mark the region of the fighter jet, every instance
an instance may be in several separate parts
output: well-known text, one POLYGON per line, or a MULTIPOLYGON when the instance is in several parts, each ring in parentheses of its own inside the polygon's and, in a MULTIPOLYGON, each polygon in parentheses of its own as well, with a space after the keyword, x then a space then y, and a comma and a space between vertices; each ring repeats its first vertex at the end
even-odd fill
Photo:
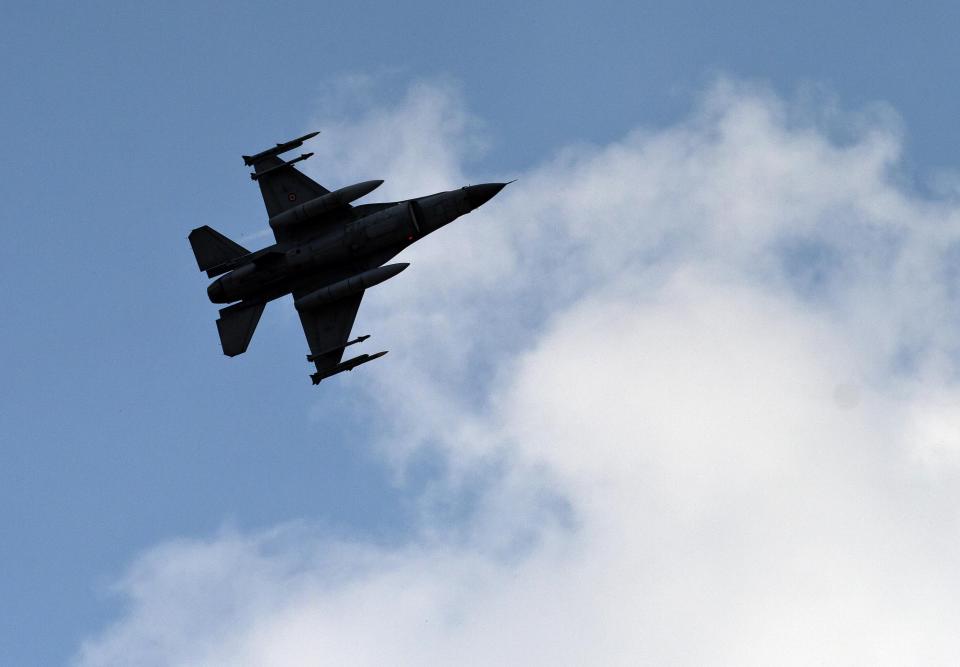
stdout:
POLYGON ((350 339, 351 330, 365 290, 386 281, 407 268, 407 263, 385 264, 412 243, 491 200, 507 183, 480 184, 397 202, 350 204, 381 186, 383 180, 371 180, 330 191, 300 172, 294 165, 311 157, 311 152, 286 161, 278 156, 299 147, 320 132, 313 132, 252 155, 242 156, 261 192, 276 243, 252 252, 206 225, 192 230, 188 237, 200 270, 215 279, 206 290, 211 303, 232 304, 220 309, 216 323, 224 355, 233 357, 246 351, 267 302, 291 293, 309 345, 307 360, 317 368, 310 376, 313 384, 383 356, 387 351, 361 355, 342 361, 345 349, 370 337, 365 335, 350 339))

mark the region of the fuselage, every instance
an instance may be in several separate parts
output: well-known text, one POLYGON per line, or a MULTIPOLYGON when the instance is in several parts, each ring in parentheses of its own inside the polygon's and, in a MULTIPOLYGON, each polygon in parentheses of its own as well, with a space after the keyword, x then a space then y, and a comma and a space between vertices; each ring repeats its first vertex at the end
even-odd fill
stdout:
POLYGON ((238 301, 263 302, 272 300, 293 292, 301 285, 316 282, 318 275, 326 277, 330 283, 381 265, 418 240, 486 202, 502 189, 505 184, 495 183, 467 187, 391 204, 364 205, 344 209, 345 216, 318 229, 312 229, 307 221, 302 224, 310 232, 297 240, 278 243, 252 253, 246 258, 241 258, 239 266, 215 280, 208 288, 208 296, 213 303, 224 304, 238 301))

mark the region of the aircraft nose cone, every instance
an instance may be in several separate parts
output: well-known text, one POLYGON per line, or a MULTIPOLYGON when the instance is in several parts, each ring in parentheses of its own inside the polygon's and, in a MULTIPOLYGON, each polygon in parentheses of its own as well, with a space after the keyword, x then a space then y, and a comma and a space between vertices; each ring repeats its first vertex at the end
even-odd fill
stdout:
POLYGON ((475 209, 484 204, 501 191, 508 183, 490 183, 466 187, 467 192, 466 196, 470 209, 475 209))

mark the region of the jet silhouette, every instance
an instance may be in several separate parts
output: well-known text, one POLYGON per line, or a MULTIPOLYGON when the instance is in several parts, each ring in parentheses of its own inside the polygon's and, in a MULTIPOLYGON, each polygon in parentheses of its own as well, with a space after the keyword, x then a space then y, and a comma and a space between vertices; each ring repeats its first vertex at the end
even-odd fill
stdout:
POLYGON ((314 132, 242 159, 255 170, 249 176, 259 184, 276 244, 252 252, 206 225, 192 230, 188 237, 200 270, 215 279, 206 290, 212 303, 233 304, 221 309, 217 326, 224 354, 233 357, 246 351, 267 302, 291 293, 311 351, 306 360, 316 365, 316 372, 311 374, 312 384, 385 355, 387 351, 360 355, 342 362, 345 348, 368 339, 369 335, 348 339, 365 290, 398 275, 408 263, 385 264, 402 250, 432 232, 486 203, 508 183, 480 184, 397 202, 350 205, 383 184, 383 180, 372 180, 329 191, 292 166, 312 156, 310 152, 288 161, 277 157, 319 134, 314 132))

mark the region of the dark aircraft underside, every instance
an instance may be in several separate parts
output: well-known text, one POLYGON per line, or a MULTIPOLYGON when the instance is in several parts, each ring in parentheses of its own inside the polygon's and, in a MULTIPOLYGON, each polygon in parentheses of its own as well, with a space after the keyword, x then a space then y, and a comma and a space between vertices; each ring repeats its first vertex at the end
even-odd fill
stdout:
POLYGON ((291 293, 311 351, 306 359, 317 367, 311 378, 314 383, 385 355, 385 351, 342 360, 346 348, 366 340, 370 336, 349 337, 365 290, 399 274, 408 264, 384 264, 412 243, 488 201, 507 184, 501 183, 484 184, 398 202, 355 205, 350 204, 382 184, 382 180, 362 182, 331 192, 292 166, 310 157, 310 152, 286 162, 277 156, 298 147, 318 133, 314 132, 251 156, 243 156, 245 164, 254 168, 251 178, 259 184, 276 243, 253 253, 206 225, 193 230, 188 237, 200 269, 216 280, 207 288, 211 302, 231 305, 222 308, 217 322, 223 353, 233 357, 246 351, 267 302, 291 293))

